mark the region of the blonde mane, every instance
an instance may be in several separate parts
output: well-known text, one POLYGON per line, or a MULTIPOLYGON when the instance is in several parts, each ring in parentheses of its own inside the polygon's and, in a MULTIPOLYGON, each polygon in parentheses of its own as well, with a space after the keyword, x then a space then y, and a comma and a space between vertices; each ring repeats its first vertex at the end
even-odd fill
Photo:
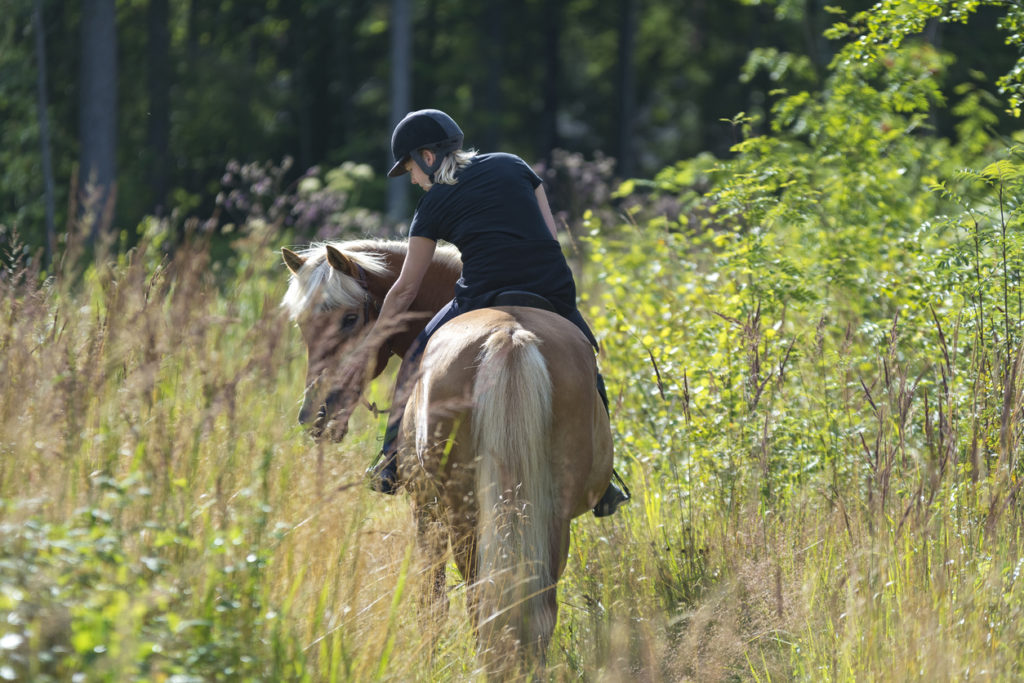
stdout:
MULTIPOLYGON (((320 312, 337 308, 359 306, 366 300, 367 294, 363 283, 336 270, 327 262, 326 247, 330 245, 341 252, 360 267, 371 277, 397 277, 398 273, 392 271, 388 264, 388 255, 407 254, 408 244, 404 241, 375 240, 367 239, 341 242, 325 242, 315 243, 296 252, 305 262, 299 272, 292 274, 281 305, 293 320, 308 312, 320 312)), ((439 245, 435 252, 434 262, 455 270, 461 269, 461 261, 458 250, 450 245, 439 245)))

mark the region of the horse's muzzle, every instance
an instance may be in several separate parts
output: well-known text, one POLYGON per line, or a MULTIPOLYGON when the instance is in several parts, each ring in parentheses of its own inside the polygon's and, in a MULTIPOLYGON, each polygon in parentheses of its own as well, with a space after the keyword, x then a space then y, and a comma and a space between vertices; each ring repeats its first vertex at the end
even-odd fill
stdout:
POLYGON ((347 432, 348 421, 351 413, 351 409, 346 409, 340 404, 345 392, 337 389, 329 393, 322 404, 313 413, 312 404, 307 403, 300 409, 298 417, 299 423, 308 427, 308 431, 314 439, 319 440, 325 436, 329 436, 335 441, 340 441, 347 432))

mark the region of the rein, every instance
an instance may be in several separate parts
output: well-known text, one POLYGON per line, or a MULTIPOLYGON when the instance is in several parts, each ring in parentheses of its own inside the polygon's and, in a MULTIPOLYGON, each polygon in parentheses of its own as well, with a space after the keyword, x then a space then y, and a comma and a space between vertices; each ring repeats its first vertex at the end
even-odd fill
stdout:
MULTIPOLYGON (((370 317, 371 307, 379 319, 380 308, 369 289, 367 274, 363 267, 355 263, 358 276, 356 280, 365 293, 364 306, 364 318, 368 324, 371 318, 370 317)), ((379 408, 375 402, 371 402, 364 398, 361 402, 374 416, 376 420, 381 414, 385 414, 391 409, 387 408, 379 408)), ((389 340, 385 340, 384 347, 389 357, 393 353, 389 340)))
POLYGON ((374 415, 374 419, 378 419, 382 415, 388 415, 390 411, 390 407, 378 407, 376 403, 363 398, 361 401, 362 405, 374 415))

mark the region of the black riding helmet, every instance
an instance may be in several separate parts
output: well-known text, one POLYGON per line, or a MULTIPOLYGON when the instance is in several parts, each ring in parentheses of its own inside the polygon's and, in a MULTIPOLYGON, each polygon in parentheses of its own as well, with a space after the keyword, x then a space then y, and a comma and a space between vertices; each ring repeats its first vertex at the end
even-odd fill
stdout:
POLYGON ((388 173, 388 177, 397 177, 406 173, 405 163, 410 157, 423 170, 431 182, 445 155, 462 147, 464 137, 462 131, 454 120, 442 111, 434 109, 424 109, 409 113, 398 123, 393 132, 391 145, 395 164, 388 173), (435 162, 429 166, 419 153, 420 149, 429 149, 435 153, 435 162))

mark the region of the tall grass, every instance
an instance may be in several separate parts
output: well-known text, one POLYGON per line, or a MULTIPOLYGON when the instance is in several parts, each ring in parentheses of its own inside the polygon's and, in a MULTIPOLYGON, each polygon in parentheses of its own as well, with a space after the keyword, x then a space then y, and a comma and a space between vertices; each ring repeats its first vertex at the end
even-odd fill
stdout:
POLYGON ((373 674, 431 676, 421 665, 425 641, 408 609, 415 572, 409 562, 413 529, 400 501, 373 499, 363 489, 360 476, 375 445, 376 424, 366 417, 361 440, 340 447, 313 445, 293 423, 305 364, 301 340, 277 308, 285 277, 265 234, 238 241, 229 263, 211 263, 209 244, 199 238, 167 256, 148 239, 122 257, 89 267, 79 279, 62 273, 38 285, 36 274, 7 268, 3 285, 2 421, 0 610, 6 619, 0 661, 3 677, 62 680, 78 672, 93 680, 163 679, 170 675, 209 679, 315 680, 365 678, 373 674))
MULTIPOLYGON (((273 237, 257 229, 235 243, 232 255, 217 265, 200 237, 167 255, 150 241, 156 225, 139 246, 122 256, 91 266, 77 279, 62 273, 39 284, 36 275, 8 265, 3 282, 3 365, 0 560, 0 676, 28 680, 167 680, 470 680, 480 677, 460 579, 450 567, 450 611, 434 621, 419 602, 425 592, 408 503, 367 492, 360 477, 376 446, 381 419, 362 411, 342 445, 315 444, 293 423, 305 367, 302 341, 277 306, 285 284, 273 237)), ((1022 671, 1020 515, 1016 469, 1007 466, 1020 423, 1018 356, 954 358, 952 332, 938 324, 951 356, 915 375, 901 356, 900 323, 885 331, 871 371, 850 362, 857 339, 827 338, 826 327, 788 350, 765 337, 768 326, 753 313, 745 320, 710 316, 707 329, 732 329, 747 350, 729 359, 692 356, 689 370, 664 350, 646 353, 641 338, 622 334, 602 362, 614 385, 618 459, 637 498, 614 518, 576 520, 569 565, 559 587, 560 616, 546 671, 552 680, 800 680, 1012 678, 1022 671), (995 448, 966 458, 973 438, 995 448), (711 389, 696 363, 719 374, 711 389), (1002 441, 990 431, 1008 420, 1002 441), (971 373, 1002 363, 1001 373, 971 373)), ((388 381, 379 381, 370 400, 386 405, 388 381)))
MULTIPOLYGON (((700 229, 652 217, 596 230, 587 247, 586 309, 604 339, 601 367, 609 381, 617 461, 636 498, 614 517, 574 521, 568 567, 558 586, 560 612, 544 675, 553 680, 1014 680, 1024 673, 1020 490, 1024 389, 1017 216, 1001 222, 999 199, 892 243, 856 226, 834 225, 838 241, 816 240, 817 224, 763 227, 729 222, 700 229), (857 257, 862 277, 842 272, 857 257)), ((450 611, 438 616, 421 604, 426 579, 407 500, 371 494, 362 473, 377 449, 382 417, 359 411, 343 444, 314 443, 295 423, 305 363, 303 341, 278 306, 287 278, 276 253, 284 240, 261 221, 250 221, 226 251, 196 231, 171 251, 160 222, 143 223, 138 246, 87 259, 72 249, 56 273, 42 280, 15 250, 4 258, 0 300, 0 678, 20 680, 473 680, 481 678, 460 576, 449 566, 450 611)), ((386 406, 391 382, 386 377, 371 386, 370 401, 386 406)), ((941 208, 918 199, 913 211, 932 216, 941 208)))

